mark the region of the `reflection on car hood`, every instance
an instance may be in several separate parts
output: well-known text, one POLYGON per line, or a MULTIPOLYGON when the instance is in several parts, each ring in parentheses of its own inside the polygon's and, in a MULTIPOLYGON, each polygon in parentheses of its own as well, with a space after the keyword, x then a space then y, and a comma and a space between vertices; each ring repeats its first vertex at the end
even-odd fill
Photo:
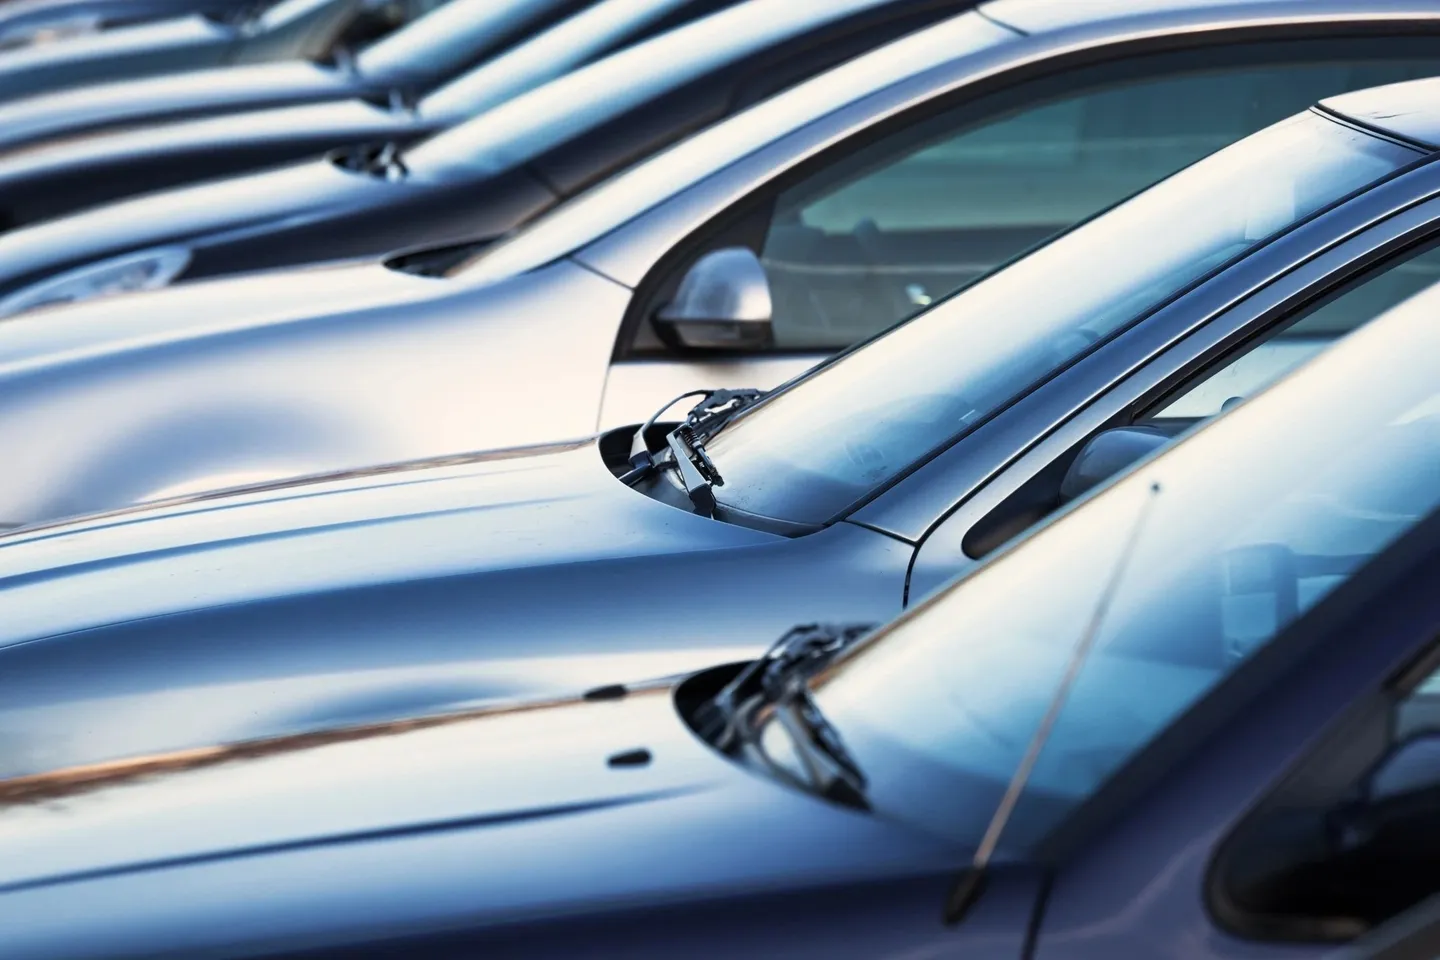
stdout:
POLYGON ((373 263, 317 266, 215 280, 82 303, 44 307, 0 321, 0 379, 33 373, 49 363, 66 364, 97 356, 158 347, 171 342, 300 321, 365 308, 414 303, 450 292, 445 281, 394 271, 373 263))
POLYGON ((0 58, 0 98, 5 94, 7 76, 22 76, 37 71, 43 71, 91 60, 101 60, 110 57, 162 51, 171 48, 222 42, 235 36, 232 28, 199 16, 191 16, 131 27, 121 28, 36 47, 6 51, 0 58))
MULTIPOLYGON (((393 182, 374 177, 348 173, 321 159, 273 170, 149 194, 109 204, 0 235, 0 289, 13 289, 64 270, 153 245, 184 242, 218 232, 234 234, 323 217, 335 210, 365 205, 366 199, 377 192, 409 189, 412 181, 393 182)), ((42 145, 33 159, 44 162, 44 152, 68 150, 69 144, 42 145)), ((144 132, 128 135, 137 148, 144 149, 144 132)), ((325 111, 334 104, 289 109, 325 111)), ((199 122, 222 126, 229 117, 199 122)))
MULTIPOLYGON (((453 869, 432 858, 436 840, 458 856, 468 918, 482 923, 573 908, 601 897, 594 878, 604 873, 603 896, 650 898, 811 882, 836 882, 947 867, 959 861, 959 853, 887 822, 823 803, 737 768, 699 742, 680 721, 665 685, 613 701, 562 700, 169 755, 0 783, 0 925, 54 923, 25 915, 26 898, 64 881, 100 878, 123 896, 126 880, 159 869, 197 863, 253 869, 259 856, 300 864, 327 849, 370 846, 369 882, 403 874, 424 885, 453 869), (634 750, 649 750, 651 762, 633 766, 607 766, 607 758, 634 750), (424 867, 413 858, 428 844, 424 867)), ((269 880, 300 901, 340 890, 346 880, 310 884, 280 862, 265 865, 269 880)))
POLYGON ((282 482, 230 493, 199 495, 0 536, 0 647, 95 626, 261 599, 567 562, 668 553, 682 546, 735 546, 772 541, 772 535, 712 521, 659 503, 618 482, 603 463, 593 439, 563 444, 492 452, 348 473, 327 479, 282 482), (64 599, 78 595, 87 598, 80 606, 64 599))
POLYGON ((355 80, 338 71, 303 61, 293 61, 190 71, 150 78, 88 85, 25 98, 0 106, 0 151, 48 138, 76 136, 91 130, 190 115, 347 97, 356 87, 355 80))

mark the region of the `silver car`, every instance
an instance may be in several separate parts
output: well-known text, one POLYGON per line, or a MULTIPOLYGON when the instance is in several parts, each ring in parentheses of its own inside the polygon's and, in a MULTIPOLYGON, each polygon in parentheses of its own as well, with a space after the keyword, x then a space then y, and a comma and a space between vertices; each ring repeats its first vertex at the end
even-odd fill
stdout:
MULTIPOLYGON (((770 386, 944 298, 1011 257, 1235 139, 1337 91, 1440 71, 1440 3, 1433 0, 1259 0, 1243 4, 1196 0, 1111 4, 996 0, 872 52, 729 119, 562 207, 505 242, 205 284, 32 313, 0 325, 0 444, 22 468, 0 473, 0 522, 19 525, 234 485, 581 435, 643 420, 670 398, 699 386, 770 386)), ((86 274, 89 286, 133 285, 127 272, 158 269, 184 251, 183 244, 86 274)), ((6 269, 71 240, 38 227, 0 240, 6 269)), ((515 146, 501 138, 478 151, 469 144, 452 162, 506 169, 515 146)))
MULTIPOLYGON (((797 622, 881 622, 1186 428, 1210 418, 1438 276, 1440 149, 1416 147, 1440 129, 1440 79, 1339 97, 1225 148, 764 399, 710 397, 725 409, 649 435, 637 450, 633 427, 578 441, 406 463, 177 499, 0 535, 0 776, 476 705, 612 684, 751 655, 797 622)), ((175 442, 205 444, 203 432, 117 439, 110 453, 142 458, 175 442)), ((1440 287, 1413 306, 1431 310, 1440 287)))
MULTIPOLYGON (((138 77, 213 66, 293 59, 320 58, 333 54, 340 42, 357 30, 366 35, 380 26, 364 22, 381 8, 364 0, 282 0, 262 9, 239 10, 230 18, 199 13, 76 35, 57 42, 0 49, 0 102, 88 83, 138 77)), ((414 0, 390 11, 408 18, 422 15, 438 4, 429 0, 414 0)))

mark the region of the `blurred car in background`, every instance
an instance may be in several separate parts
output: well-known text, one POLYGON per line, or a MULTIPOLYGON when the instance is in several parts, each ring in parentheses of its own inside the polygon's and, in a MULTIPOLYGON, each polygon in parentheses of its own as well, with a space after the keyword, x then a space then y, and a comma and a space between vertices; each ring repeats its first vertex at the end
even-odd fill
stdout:
POLYGON ((343 54, 347 43, 369 41, 399 25, 401 20, 430 12, 436 5, 434 0, 401 0, 400 5, 371 3, 367 0, 283 0, 268 7, 239 11, 233 16, 219 17, 201 12, 77 35, 54 43, 28 44, 0 49, 0 103, 69 87, 223 65, 296 59, 312 61, 343 54))
MULTIPOLYGON (((770 271, 803 274, 776 277, 777 296, 815 299, 811 310, 846 312, 825 322, 873 332, 1035 242, 1245 134, 1335 92, 1436 73, 1440 67, 1440 4, 1433 0, 1356 0, 1317 7, 1278 0, 1240 7, 1203 0, 1144 0, 1143 4, 1055 6, 1028 0, 1005 0, 911 34, 909 44, 882 48, 831 86, 820 80, 744 125, 744 134, 716 133, 703 157, 670 166, 687 172, 630 192, 646 203, 688 204, 704 180, 761 148, 777 156, 775 171, 742 187, 753 197, 711 217, 751 216, 749 246, 772 243, 770 271), (816 151, 808 133, 830 122, 848 141, 803 189, 818 193, 804 223, 796 205, 770 216, 752 209, 772 202, 795 161, 816 151), (909 121, 891 118, 896 106, 878 92, 909 77, 909 121), (868 266, 899 279, 857 284, 852 275, 868 266), (1066 88, 1071 82, 1092 84, 1087 95, 1066 88), (1085 58, 1116 60, 1098 68, 1085 58)), ((495 239, 594 182, 599 172, 639 159, 646 125, 658 124, 654 148, 723 115, 726 94, 743 106, 833 62, 821 44, 814 64, 765 64, 732 92, 705 68, 744 51, 746 40, 716 24, 714 61, 677 40, 664 71, 645 69, 646 50, 551 92, 544 108, 521 103, 408 149, 396 142, 304 164, 136 197, 0 236, 0 316, 56 300, 264 269, 495 239), (636 111, 613 131, 593 135, 586 120, 609 119, 620 105, 636 111)), ((0 205, 63 204, 97 195, 79 184, 104 156, 83 143, 8 159, 0 176, 0 205)), ((203 150, 220 135, 265 137, 222 121, 170 132, 172 155, 151 131, 111 140, 112 161, 95 181, 135 189, 124 178, 158 153, 161 178, 175 165, 204 170, 203 150)), ((743 33, 763 42, 813 21, 813 10, 781 0, 772 26, 749 26, 743 33)), ((421 105, 434 116, 464 102, 463 83, 421 105)), ((448 251, 419 265, 428 272, 455 259, 448 251)), ((637 214, 634 200, 614 206, 637 214)))
MULTIPOLYGON (((141 127, 0 153, 0 222, 12 227, 136 194, 299 159, 315 159, 300 167, 210 190, 182 201, 190 208, 168 228, 222 235, 288 223, 301 230, 297 240, 269 242, 275 260, 296 244, 336 238, 360 250, 384 251, 417 237, 473 236, 496 221, 504 228, 554 200, 549 191, 578 192, 582 187, 780 89, 934 20, 960 4, 930 0, 830 0, 799 5, 789 0, 751 0, 729 10, 730 0, 603 0, 417 99, 407 94, 265 110, 141 127), (504 176, 418 168, 397 183, 404 146, 457 125, 456 139, 511 151, 516 165, 540 156, 543 169, 504 176), (625 44, 635 44, 541 90, 542 82, 625 44), (703 21, 653 34, 691 16, 703 21)), ((416 30, 471 10, 488 16, 489 0, 454 0, 455 5, 388 38, 358 59, 360 74, 368 53, 384 53, 416 30)), ((82 109, 109 117, 92 87, 73 94, 82 109)), ((0 111, 0 127, 25 128, 14 107, 0 111)), ((435 51, 419 47, 404 63, 434 63, 435 51)), ((432 32, 437 43, 450 45, 451 33, 432 32)), ((92 249, 108 242, 98 234, 86 245, 92 249)), ((168 92, 169 82, 145 81, 168 92)), ((230 70, 225 85, 240 81, 230 70)))
MULTIPOLYGON (((505 61, 492 67, 493 103, 562 74, 573 67, 686 18, 692 10, 709 10, 734 0, 604 0, 577 8, 575 0, 458 0, 434 15, 421 18, 379 41, 334 57, 210 68, 84 86, 20 99, 0 106, 0 168, 24 161, 28 149, 52 141, 92 141, 98 133, 114 129, 163 132, 162 122, 256 112, 266 108, 353 100, 401 115, 415 108, 419 99, 489 61, 505 61)), ((213 148, 244 138, 246 120, 237 117, 229 141, 216 138, 213 148)))
MULTIPOLYGON (((1372 3, 1199 5, 1160 1, 1111 21, 1073 23, 1081 8, 1004 0, 911 34, 725 120, 552 211, 502 243, 467 243, 386 260, 197 284, 12 318, 0 328, 0 447, 26 451, 26 468, 0 474, 0 522, 23 524, 207 489, 575 436, 644 420, 664 401, 698 386, 773 386, 945 297, 1047 237, 1329 91, 1431 70, 1434 36, 1372 3)), ((147 200, 0 236, 0 268, 9 274, 8 310, 253 266, 305 229, 305 214, 235 226, 218 237, 154 236, 88 265, 66 259, 98 238, 137 230, 147 200)), ((567 171, 545 165, 541 149, 516 169, 513 151, 533 144, 437 139, 398 159, 410 175, 390 163, 298 169, 297 185, 311 172, 460 204, 459 195, 426 189, 450 169, 504 172, 559 186, 567 171)), ((1081 259, 1091 271, 1124 279, 1136 266, 1104 246, 1081 259)), ((174 224, 206 216, 197 193, 177 191, 163 207, 174 224)), ((362 232, 344 219, 324 223, 334 252, 362 232)), ((232 180, 237 196, 262 205, 251 178, 232 180)))
POLYGON ((117 27, 198 13, 217 18, 248 12, 264 5, 253 0, 8 0, 0 6, 0 51, 17 47, 52 43, 117 27))
MULTIPOLYGON (((1434 288, 1063 516, 899 620, 866 635, 865 624, 799 628, 754 662, 527 701, 129 758, 0 781, 0 929, 12 960, 181 955, 295 957, 819 957, 968 956, 1063 959, 1165 956, 1182 931, 1188 959, 1321 960, 1347 940, 1361 956, 1419 956, 1433 928, 1440 794, 1436 747, 1440 540, 1440 341, 1434 288)), ((724 596, 698 582, 684 618, 661 617, 641 603, 615 606, 634 638, 672 646, 724 596)), ((208 718, 208 702, 171 714, 176 728, 208 718)), ((229 660, 244 661, 257 634, 233 637, 229 660)), ((352 596, 353 625, 378 612, 352 596)), ((555 605, 535 594, 533 616, 545 618, 555 605)), ((477 635, 493 627, 483 614, 468 623, 477 635)))
MULTIPOLYGON (((69 361, 86 374, 70 392, 25 392, 51 378, 50 363, 4 368, 4 448, 23 451, 25 468, 4 475, 8 516, 58 516, 89 504, 160 497, 163 501, 0 535, 0 777, 140 754, 293 733, 623 681, 751 655, 792 624, 815 619, 879 623, 1176 435, 1245 397, 1440 274, 1432 239, 1440 228, 1440 154, 1359 129, 1383 113, 1408 117, 1400 138, 1437 119, 1436 80, 1339 98, 1225 148, 766 398, 712 396, 692 423, 651 428, 638 451, 634 426, 576 441, 378 466, 210 492, 159 489, 176 461, 237 465, 228 478, 211 473, 205 484, 267 479, 255 450, 310 457, 336 419, 303 421, 271 398, 325 354, 327 338, 292 326, 284 364, 228 342, 250 360, 263 389, 215 392, 201 364, 177 378, 141 321, 118 321, 114 350, 99 354, 78 340, 69 361), (146 426, 103 431, 118 411, 146 426)), ((400 398, 372 433, 455 430, 413 417, 392 374, 358 370, 359 385, 400 398)), ((456 376, 483 377, 482 353, 455 332, 474 318, 455 312, 445 337, 456 376)), ((517 404, 436 410, 461 425, 511 415, 517 404)), ((443 373, 434 362, 415 366, 410 389, 421 390, 443 373)))

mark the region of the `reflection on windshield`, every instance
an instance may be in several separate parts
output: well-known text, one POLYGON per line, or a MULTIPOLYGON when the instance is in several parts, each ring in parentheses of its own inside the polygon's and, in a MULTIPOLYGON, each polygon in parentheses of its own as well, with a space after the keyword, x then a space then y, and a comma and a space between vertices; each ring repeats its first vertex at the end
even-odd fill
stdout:
POLYGON ((1394 540, 1440 506, 1440 329, 1430 320, 1440 300, 1436 286, 1326 351, 1277 387, 1224 416, 873 637, 816 686, 816 699, 867 772, 874 807, 961 842, 976 843, 1022 756, 1113 572, 1124 562, 1120 584, 1003 840, 1001 850, 1019 854, 1237 666, 1394 540), (1160 487, 1130 556, 1123 549, 1154 484, 1160 487))
POLYGON ((716 491, 722 504, 760 515, 820 524, 925 456, 1203 275, 1339 198, 1417 158, 1415 152, 1344 127, 1311 112, 1276 124, 1195 164, 833 363, 741 417, 706 448, 727 482, 716 491))

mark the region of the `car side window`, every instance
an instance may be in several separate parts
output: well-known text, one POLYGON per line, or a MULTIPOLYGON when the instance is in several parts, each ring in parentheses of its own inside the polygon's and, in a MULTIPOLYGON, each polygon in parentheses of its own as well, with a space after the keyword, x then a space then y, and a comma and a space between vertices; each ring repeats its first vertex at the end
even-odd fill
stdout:
POLYGON ((1231 355, 1194 374, 1168 396, 1123 425, 1093 436, 1035 475, 963 534, 962 551, 971 559, 982 558, 1015 535, 1169 443, 1177 435, 1249 397, 1340 338, 1440 279, 1440 243, 1431 242, 1400 254, 1303 309, 1231 355))
POLYGON ((1212 906, 1220 922, 1238 935, 1278 940, 1350 940, 1400 916, 1440 892, 1440 674, 1437 670, 1353 722, 1305 764, 1237 830, 1221 850, 1212 872, 1212 906))
POLYGON ((1440 246, 1392 264, 1306 314, 1302 318, 1195 383, 1152 415, 1155 420, 1180 419, 1193 420, 1212 416, 1264 387, 1341 337, 1440 279, 1440 246))
POLYGON ((1116 68, 1048 81, 1051 94, 978 119, 973 106, 961 107, 872 142, 792 185, 776 198, 760 254, 771 287, 773 346, 782 350, 835 350, 886 329, 1059 232, 1236 140, 1341 91, 1434 74, 1440 66, 1440 56, 1385 57, 1386 46, 1363 42, 1346 58, 1331 43, 1324 57, 1301 56, 1296 45, 1245 48, 1244 63, 1224 65, 1226 51, 1191 51, 1130 62, 1117 80, 1116 68))

